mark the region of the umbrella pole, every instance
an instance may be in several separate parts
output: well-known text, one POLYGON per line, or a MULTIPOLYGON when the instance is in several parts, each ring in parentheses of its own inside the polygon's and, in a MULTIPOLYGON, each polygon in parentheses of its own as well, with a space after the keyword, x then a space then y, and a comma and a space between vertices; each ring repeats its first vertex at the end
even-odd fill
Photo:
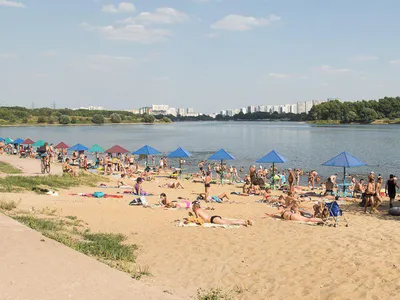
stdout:
POLYGON ((343 193, 345 197, 347 196, 346 193, 346 167, 344 167, 344 178, 343 189, 343 193))
POLYGON ((275 189, 275 172, 274 163, 273 161, 272 170, 272 179, 273 189, 275 189))

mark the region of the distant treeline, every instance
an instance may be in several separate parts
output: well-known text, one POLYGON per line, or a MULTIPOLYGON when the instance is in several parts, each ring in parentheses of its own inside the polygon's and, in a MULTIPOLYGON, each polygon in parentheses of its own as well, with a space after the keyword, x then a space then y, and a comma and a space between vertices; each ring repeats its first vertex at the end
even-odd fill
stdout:
POLYGON ((172 121, 169 118, 164 116, 155 116, 146 114, 142 115, 136 114, 126 111, 96 110, 90 110, 80 109, 76 110, 68 109, 58 109, 44 108, 30 109, 22 107, 0 107, 0 125, 27 124, 60 124, 64 125, 71 124, 90 124, 119 123, 168 123, 172 121))
POLYGON ((367 101, 365 100, 353 102, 348 102, 332 101, 313 106, 308 115, 308 121, 319 121, 324 120, 328 121, 332 120, 336 120, 342 123, 350 123, 354 122, 361 123, 370 123, 378 119, 385 119, 394 120, 400 118, 400 97, 386 97, 378 100, 371 100, 367 101))
POLYGON ((235 120, 236 121, 247 121, 268 120, 272 120, 293 121, 307 121, 308 117, 309 116, 305 113, 299 114, 288 113, 284 113, 272 112, 274 113, 264 112, 246 113, 240 112, 240 113, 233 116, 233 117, 218 115, 216 116, 216 120, 219 121, 235 120))

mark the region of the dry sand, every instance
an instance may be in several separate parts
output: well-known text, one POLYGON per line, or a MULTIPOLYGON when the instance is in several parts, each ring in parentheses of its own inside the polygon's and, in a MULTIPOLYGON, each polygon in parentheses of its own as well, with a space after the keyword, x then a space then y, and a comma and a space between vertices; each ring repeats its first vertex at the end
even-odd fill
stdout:
MULTIPOLYGON (((351 226, 327 227, 315 226, 263 217, 265 212, 274 213, 276 209, 255 201, 260 197, 249 197, 231 196, 232 203, 206 205, 216 209, 209 213, 231 218, 250 218, 256 221, 255 226, 230 229, 216 228, 187 228, 177 227, 174 221, 186 217, 189 212, 153 208, 135 207, 127 205, 135 196, 124 195, 123 199, 94 199, 68 195, 72 193, 101 191, 115 194, 123 191, 117 188, 105 189, 81 187, 60 191, 60 197, 42 196, 31 193, 3 194, 2 199, 20 200, 19 209, 56 208, 59 215, 73 215, 87 222, 92 231, 122 233, 128 236, 128 241, 140 245, 137 264, 150 267, 150 272, 155 276, 142 279, 147 283, 165 288, 175 294, 189 298, 195 295, 198 288, 220 287, 228 291, 241 286, 242 293, 234 295, 235 299, 400 299, 400 219, 383 214, 375 215, 364 215, 359 207, 352 203, 341 205, 351 226)), ((165 178, 157 178, 157 182, 144 182, 144 190, 157 194, 165 191, 171 200, 181 195, 194 201, 196 193, 203 192, 203 185, 182 180, 185 190, 160 189, 158 185, 165 182, 165 178)), ((223 191, 238 191, 237 187, 212 185, 211 194, 215 195, 223 191)), ((152 205, 158 202, 157 195, 146 198, 152 205)))

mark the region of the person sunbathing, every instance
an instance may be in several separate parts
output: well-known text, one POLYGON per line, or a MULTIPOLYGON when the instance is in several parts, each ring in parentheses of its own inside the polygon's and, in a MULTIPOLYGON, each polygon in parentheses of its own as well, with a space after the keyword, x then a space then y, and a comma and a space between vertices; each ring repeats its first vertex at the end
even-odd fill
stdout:
POLYGON ((216 196, 210 196, 205 193, 200 193, 200 197, 207 202, 215 202, 222 203, 225 198, 228 200, 229 200, 228 194, 224 192, 216 196))
POLYGON ((220 216, 215 215, 210 217, 200 206, 200 202, 199 201, 195 201, 193 202, 192 203, 192 208, 193 212, 197 218, 199 218, 203 219, 205 223, 217 224, 224 225, 238 225, 245 226, 245 227, 253 225, 253 221, 249 220, 240 220, 242 219, 235 220, 231 220, 225 219, 220 216))
POLYGON ((278 213, 274 214, 265 213, 267 216, 275 218, 281 218, 285 220, 298 221, 311 223, 324 224, 324 221, 320 218, 316 218, 310 217, 312 218, 302 216, 300 213, 295 213, 291 210, 286 208, 282 205, 281 204, 278 208, 278 213))
POLYGON ((76 173, 74 169, 69 163, 70 163, 70 159, 68 157, 65 162, 62 165, 63 174, 64 173, 66 173, 71 175, 71 177, 76 177, 76 173))
POLYGON ((167 208, 186 209, 190 209, 191 207, 191 202, 188 200, 183 199, 181 202, 175 201, 169 201, 165 193, 161 193, 160 195, 160 199, 159 204, 167 208))
POLYGON ((163 185, 158 186, 160 187, 165 188, 177 189, 180 188, 184 189, 184 188, 180 182, 178 181, 174 182, 169 182, 163 185))

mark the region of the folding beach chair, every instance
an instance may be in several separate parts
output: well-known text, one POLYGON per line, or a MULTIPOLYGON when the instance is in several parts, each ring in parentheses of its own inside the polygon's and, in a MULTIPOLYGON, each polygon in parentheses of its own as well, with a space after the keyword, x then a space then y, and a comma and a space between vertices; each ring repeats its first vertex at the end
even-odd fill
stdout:
POLYGON ((332 202, 326 202, 325 204, 328 209, 329 213, 329 218, 328 216, 327 220, 333 220, 334 222, 334 227, 337 227, 339 224, 340 219, 344 219, 342 220, 347 224, 344 226, 348 227, 349 225, 346 218, 343 215, 343 213, 339 205, 336 200, 332 202))

